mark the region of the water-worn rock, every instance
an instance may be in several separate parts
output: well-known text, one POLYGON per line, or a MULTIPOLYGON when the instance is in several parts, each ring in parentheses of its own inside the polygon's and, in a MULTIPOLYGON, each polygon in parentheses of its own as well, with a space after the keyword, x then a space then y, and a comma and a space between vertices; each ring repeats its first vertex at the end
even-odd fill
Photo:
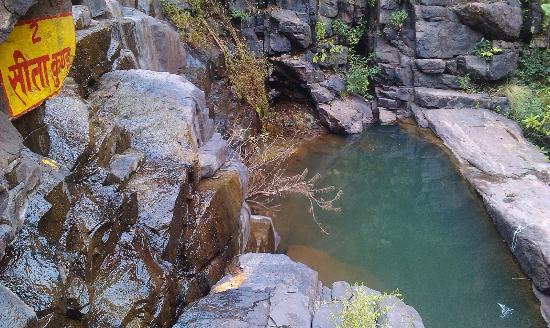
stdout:
POLYGON ((275 229, 271 218, 258 215, 252 215, 250 218, 250 236, 248 240, 248 244, 246 248, 246 252, 265 253, 272 253, 276 252, 280 240, 280 236, 275 229))
POLYGON ((228 145, 227 141, 222 138, 221 134, 217 133, 212 136, 212 137, 208 142, 199 148, 199 161, 201 172, 201 178, 208 178, 214 175, 219 168, 224 164, 226 160, 226 156, 228 145))
POLYGON ((27 328, 36 327, 38 324, 36 313, 27 305, 8 289, 0 284, 0 327, 5 328, 27 328))
POLYGON ((379 108, 379 120, 382 125, 391 125, 396 124, 397 120, 397 115, 392 111, 387 110, 385 109, 379 108))
POLYGON ((89 127, 88 120, 90 112, 90 105, 80 97, 77 92, 77 87, 71 78, 67 78, 62 89, 58 95, 50 99, 45 102, 44 117, 44 124, 47 132, 49 147, 48 157, 60 163, 70 169, 75 165, 79 156, 81 156, 89 142, 89 127))
POLYGON ((377 320, 377 324, 384 327, 420 328, 424 327, 422 320, 416 310, 403 302, 395 296, 388 296, 378 303, 380 307, 386 307, 389 309, 387 313, 385 313, 377 320))
POLYGON ((90 10, 87 6, 83 5, 76 5, 72 6, 72 12, 73 22, 75 26, 75 29, 79 30, 82 29, 86 28, 90 26, 92 22, 91 18, 91 14, 90 10))
POLYGON ((372 110, 370 105, 362 99, 358 97, 353 97, 346 99, 338 99, 334 100, 329 104, 318 104, 317 108, 320 118, 323 123, 331 132, 339 134, 352 134, 361 133, 363 130, 363 126, 364 118, 367 117, 367 121, 372 118, 372 110))
POLYGON ((512 121, 496 113, 483 108, 464 108, 460 109, 420 109, 429 126, 443 141, 459 161, 461 171, 481 196, 484 203, 498 230, 507 243, 526 273, 533 281, 536 287, 545 294, 550 294, 550 220, 550 204, 548 200, 550 196, 550 165, 544 155, 534 146, 524 139, 520 128, 512 121))
POLYGON ((481 32, 492 39, 496 39, 513 40, 518 38, 522 27, 522 10, 520 4, 517 0, 503 0, 501 1, 481 1, 467 2, 456 7, 455 11, 464 23, 481 32))

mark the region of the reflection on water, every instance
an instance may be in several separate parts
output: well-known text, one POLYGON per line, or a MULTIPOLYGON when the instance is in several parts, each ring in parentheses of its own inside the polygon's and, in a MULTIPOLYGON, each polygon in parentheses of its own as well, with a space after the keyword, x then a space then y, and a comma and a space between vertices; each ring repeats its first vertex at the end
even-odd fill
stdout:
POLYGON ((275 225, 281 235, 282 249, 288 249, 289 256, 316 269, 325 285, 337 280, 357 281, 386 292, 399 289, 406 301, 419 311, 428 327, 545 327, 529 283, 521 271, 494 228, 478 200, 455 170, 447 154, 438 147, 413 131, 405 132, 398 127, 373 127, 360 137, 342 138, 334 136, 324 136, 304 145, 290 166, 298 172, 307 167, 322 174, 322 185, 335 185, 345 192, 340 204, 342 213, 318 213, 319 218, 331 235, 325 236, 307 214, 307 204, 299 199, 287 199, 275 218, 275 225), (502 305, 505 305, 506 315, 502 315, 502 305))

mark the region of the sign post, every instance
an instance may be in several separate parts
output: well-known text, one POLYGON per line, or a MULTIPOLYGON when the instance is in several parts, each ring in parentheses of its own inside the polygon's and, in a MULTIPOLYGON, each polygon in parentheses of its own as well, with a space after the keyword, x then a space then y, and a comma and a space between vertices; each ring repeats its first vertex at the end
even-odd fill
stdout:
POLYGON ((7 38, 0 46, 0 81, 5 105, 9 119, 14 119, 37 107, 46 99, 57 93, 60 89, 64 80, 68 74, 75 55, 75 31, 71 11, 65 12, 55 12, 50 15, 28 19, 24 18, 17 23, 7 38))

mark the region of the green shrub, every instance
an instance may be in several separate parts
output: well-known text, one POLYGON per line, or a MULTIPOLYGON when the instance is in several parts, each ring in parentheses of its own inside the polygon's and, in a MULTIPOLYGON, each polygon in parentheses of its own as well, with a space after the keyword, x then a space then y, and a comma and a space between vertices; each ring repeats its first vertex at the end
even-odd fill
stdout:
POLYGON ((369 65, 369 60, 352 52, 349 54, 349 67, 345 74, 346 90, 348 92, 357 94, 365 98, 370 98, 369 90, 370 80, 381 72, 378 66, 369 65))
POLYGON ((459 76, 458 81, 460 89, 468 93, 473 93, 477 92, 477 89, 471 78, 469 74, 464 75, 460 77, 459 76))
POLYGON ((398 31, 402 30, 404 26, 404 23, 408 16, 407 12, 405 10, 401 9, 402 10, 397 10, 392 12, 389 17, 389 25, 393 28, 398 31))
POLYGON ((493 46, 492 42, 484 38, 482 38, 476 45, 474 49, 474 54, 479 57, 488 59, 493 57, 495 55, 500 54, 502 53, 502 49, 493 46))
POLYGON ((505 86, 504 91, 510 102, 511 108, 510 117, 518 122, 523 129, 526 136, 536 144, 547 149, 550 145, 549 141, 550 133, 550 87, 545 87, 538 90, 534 90, 527 86, 514 84, 505 86))
POLYGON ((368 6, 371 8, 375 8, 377 3, 377 0, 367 0, 368 6))
POLYGON ((315 40, 319 43, 325 38, 326 30, 327 26, 325 22, 318 20, 315 25, 315 40))
POLYGON ((523 52, 521 55, 518 63, 518 67, 515 73, 517 78, 526 84, 534 85, 535 88, 539 86, 550 86, 550 49, 542 49, 534 48, 523 52))
MULTIPOLYGON (((376 328, 378 319, 383 315, 389 312, 391 308, 387 306, 382 307, 378 304, 387 297, 393 296, 398 297, 402 296, 397 291, 390 294, 368 294, 360 292, 355 292, 354 297, 350 300, 344 300, 342 303, 342 311, 339 315, 338 318, 341 323, 341 326, 337 321, 334 317, 333 321, 338 328, 376 328)), ((364 286, 355 284, 351 289, 360 290, 364 286)))
POLYGON ((233 20, 240 21, 245 21, 249 19, 250 17, 249 13, 247 11, 243 10, 231 9, 229 13, 229 17, 233 20))
POLYGON ((363 36, 367 27, 365 22, 361 21, 356 25, 352 27, 349 26, 340 19, 333 20, 332 27, 335 35, 337 35, 340 39, 344 41, 351 47, 353 47, 357 45, 363 36))

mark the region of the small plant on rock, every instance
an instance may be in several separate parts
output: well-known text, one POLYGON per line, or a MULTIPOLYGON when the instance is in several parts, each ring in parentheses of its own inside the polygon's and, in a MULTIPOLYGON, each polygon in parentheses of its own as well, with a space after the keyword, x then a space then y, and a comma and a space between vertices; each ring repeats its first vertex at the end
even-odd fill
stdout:
POLYGON ((492 42, 484 38, 482 38, 476 45, 474 49, 474 54, 479 57, 481 58, 488 59, 492 58, 495 55, 500 54, 504 51, 502 49, 497 47, 493 46, 492 42))
POLYGON ((338 317, 339 320, 333 317, 332 320, 338 328, 373 328, 380 327, 378 321, 382 316, 391 310, 391 306, 380 306, 380 302, 389 297, 401 297, 398 291, 393 292, 390 294, 379 294, 362 292, 364 285, 354 284, 349 293, 355 295, 349 300, 344 300, 342 303, 342 311, 338 317))
POLYGON ((407 19, 408 15, 406 11, 402 9, 394 11, 390 14, 388 24, 394 29, 399 32, 403 29, 405 20, 407 19))
POLYGON ((461 90, 462 90, 468 93, 475 93, 477 90, 469 74, 467 74, 463 76, 458 78, 458 82, 461 90))
POLYGON ((229 13, 229 17, 233 20, 238 21, 245 21, 249 19, 250 17, 249 13, 246 11, 245 10, 231 9, 229 13))

